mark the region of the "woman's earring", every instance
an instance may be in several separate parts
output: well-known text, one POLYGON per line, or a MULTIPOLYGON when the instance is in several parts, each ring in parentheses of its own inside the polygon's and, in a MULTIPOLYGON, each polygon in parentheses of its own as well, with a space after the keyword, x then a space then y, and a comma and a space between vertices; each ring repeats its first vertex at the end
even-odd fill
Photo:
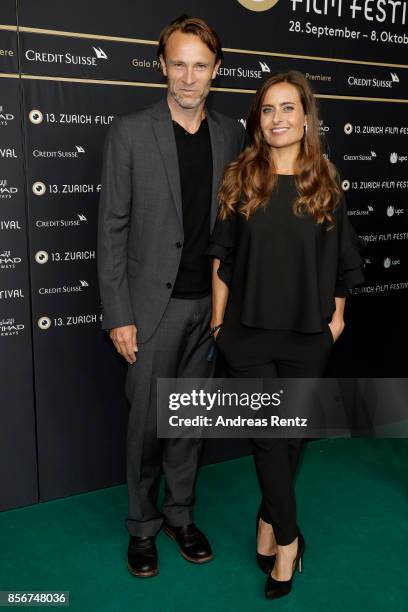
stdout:
POLYGON ((304 125, 305 136, 307 134, 308 126, 306 122, 304 125))

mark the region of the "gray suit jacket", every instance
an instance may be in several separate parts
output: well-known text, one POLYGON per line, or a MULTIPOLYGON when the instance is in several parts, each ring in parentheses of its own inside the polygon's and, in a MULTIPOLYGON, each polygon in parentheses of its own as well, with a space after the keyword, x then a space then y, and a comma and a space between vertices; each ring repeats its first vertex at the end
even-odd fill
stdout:
MULTIPOLYGON (((138 342, 146 342, 154 333, 167 306, 178 271, 182 249, 175 245, 183 242, 182 201, 177 151, 170 111, 165 98, 156 104, 142 111, 128 114, 114 120, 109 130, 105 146, 98 225, 97 263, 103 318, 102 327, 108 329, 135 323, 138 329, 138 342)), ((217 213, 217 193, 224 166, 238 156, 245 143, 245 131, 236 120, 206 109, 213 159, 213 177, 211 211, 211 231, 214 225, 217 213)))

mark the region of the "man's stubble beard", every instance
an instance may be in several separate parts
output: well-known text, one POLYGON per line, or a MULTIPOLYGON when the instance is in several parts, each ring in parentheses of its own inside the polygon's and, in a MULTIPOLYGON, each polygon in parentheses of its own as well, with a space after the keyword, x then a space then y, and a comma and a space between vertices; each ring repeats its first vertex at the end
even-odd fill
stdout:
POLYGON ((172 89, 169 89, 170 94, 178 105, 182 108, 191 110, 196 108, 205 101, 208 96, 210 90, 210 86, 208 86, 203 93, 199 97, 194 100, 187 100, 182 96, 177 95, 172 89))

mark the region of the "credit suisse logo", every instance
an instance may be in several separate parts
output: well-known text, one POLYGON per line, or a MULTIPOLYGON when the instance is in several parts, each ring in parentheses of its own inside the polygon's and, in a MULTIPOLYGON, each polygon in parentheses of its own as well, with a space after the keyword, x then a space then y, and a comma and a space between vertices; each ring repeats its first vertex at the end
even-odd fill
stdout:
POLYGON ((27 61, 33 62, 72 65, 98 66, 98 60, 107 60, 109 59, 104 50, 100 47, 92 47, 93 55, 75 55, 69 52, 64 53, 50 52, 37 51, 33 49, 27 49, 25 52, 25 57, 27 61))

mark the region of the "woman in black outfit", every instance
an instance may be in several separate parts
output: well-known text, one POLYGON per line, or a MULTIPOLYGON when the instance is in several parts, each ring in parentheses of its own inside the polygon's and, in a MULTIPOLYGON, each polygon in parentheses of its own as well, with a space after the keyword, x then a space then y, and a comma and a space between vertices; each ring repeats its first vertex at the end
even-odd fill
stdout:
MULTIPOLYGON (((247 122, 249 144, 237 160, 227 167, 220 190, 220 211, 209 251, 213 258, 213 302, 212 331, 232 377, 270 378, 283 377, 322 377, 332 345, 343 331, 345 299, 352 287, 363 282, 360 256, 356 247, 356 238, 349 222, 336 168, 322 154, 319 133, 319 122, 315 99, 305 77, 296 70, 270 77, 256 93, 247 122)), ((257 518, 257 561, 267 575, 266 596, 272 599, 288 594, 291 590, 293 573, 301 564, 305 544, 297 526, 293 481, 302 445, 302 439, 252 439, 253 452, 262 498, 257 518)))

